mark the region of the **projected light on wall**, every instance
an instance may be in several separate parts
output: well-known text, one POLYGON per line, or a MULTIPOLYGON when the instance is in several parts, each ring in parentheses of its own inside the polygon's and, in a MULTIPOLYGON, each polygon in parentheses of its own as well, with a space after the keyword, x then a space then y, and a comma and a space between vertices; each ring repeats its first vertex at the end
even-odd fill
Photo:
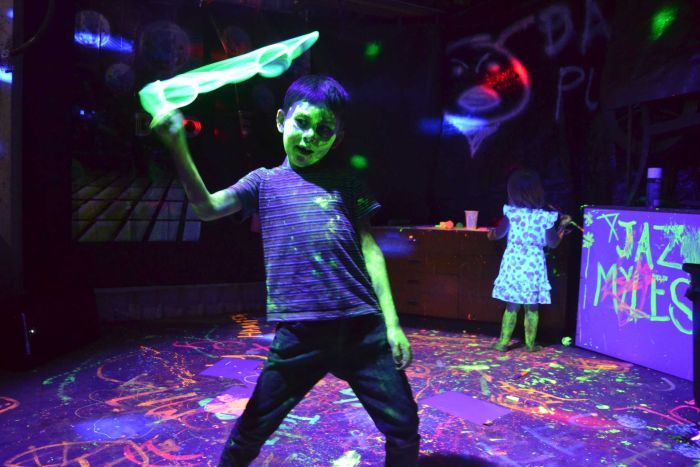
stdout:
POLYGON ((381 51, 382 47, 380 42, 376 41, 373 41, 366 44, 364 53, 365 57, 368 61, 372 61, 376 59, 379 55, 381 51))
POLYGON ((651 25, 651 40, 658 40, 668 29, 675 20, 678 12, 678 7, 674 6, 665 6, 657 11, 652 18, 651 25))
POLYGON ((133 42, 121 37, 112 35, 110 31, 110 23, 103 15, 95 11, 89 10, 83 10, 76 14, 74 37, 75 43, 85 47, 107 50, 120 53, 129 53, 133 52, 133 42))
POLYGON ((700 213, 589 207, 584 210, 585 229, 582 252, 576 344, 591 350, 687 379, 692 379, 692 303, 684 296, 691 280, 682 269, 682 263, 700 260, 700 213))
POLYGON ((358 170, 364 170, 368 168, 369 164, 368 160, 365 156, 358 154, 356 154, 350 157, 350 165, 354 168, 358 170))
POLYGON ((93 47, 103 47, 110 40, 110 25, 108 21, 103 15, 98 12, 90 10, 84 10, 76 13, 74 38, 75 42, 81 45, 93 47))
POLYGON ((133 42, 120 37, 108 37, 106 41, 104 36, 91 36, 85 33, 77 34, 76 32, 75 42, 84 46, 121 53, 129 53, 133 52, 133 42))
POLYGON ((0 67, 0 82, 11 84, 12 82, 12 72, 3 67, 0 67))

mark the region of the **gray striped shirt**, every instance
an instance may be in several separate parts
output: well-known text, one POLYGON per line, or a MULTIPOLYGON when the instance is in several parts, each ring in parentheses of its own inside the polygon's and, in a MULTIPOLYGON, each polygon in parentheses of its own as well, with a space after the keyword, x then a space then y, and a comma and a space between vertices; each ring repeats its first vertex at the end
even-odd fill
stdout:
POLYGON ((293 169, 286 159, 283 164, 272 169, 260 168, 249 173, 228 189, 235 191, 242 203, 242 216, 246 217, 257 211, 260 215, 267 285, 267 321, 326 320, 381 312, 363 258, 358 230, 359 223, 373 214, 380 206, 362 183, 348 171, 326 168, 293 169))

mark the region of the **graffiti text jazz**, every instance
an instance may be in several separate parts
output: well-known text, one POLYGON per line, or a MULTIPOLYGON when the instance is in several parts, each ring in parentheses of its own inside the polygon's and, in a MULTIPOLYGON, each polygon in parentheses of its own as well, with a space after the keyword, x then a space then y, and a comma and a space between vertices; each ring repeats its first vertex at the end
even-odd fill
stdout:
POLYGON ((685 225, 651 225, 647 222, 627 221, 614 218, 606 218, 610 229, 608 241, 614 246, 608 257, 613 262, 606 264, 598 260, 594 306, 598 306, 607 299, 611 299, 616 313, 625 312, 632 320, 647 319, 653 322, 670 322, 680 331, 685 334, 692 334, 692 311, 684 294, 690 282, 681 271, 683 265, 674 259, 678 258, 685 225))

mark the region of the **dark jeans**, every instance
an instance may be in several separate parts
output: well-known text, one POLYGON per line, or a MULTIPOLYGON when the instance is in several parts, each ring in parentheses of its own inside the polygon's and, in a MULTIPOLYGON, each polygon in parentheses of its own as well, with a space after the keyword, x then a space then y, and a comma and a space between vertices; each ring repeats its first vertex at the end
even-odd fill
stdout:
POLYGON ((348 383, 380 431, 386 436, 386 466, 410 467, 417 463, 419 444, 417 408, 405 373, 396 369, 387 339, 385 326, 381 315, 368 315, 360 317, 325 321, 291 322, 279 324, 265 364, 244 413, 238 418, 228 440, 220 461, 220 466, 246 466, 257 456, 262 446, 283 421, 286 416, 315 384, 329 372, 348 383))

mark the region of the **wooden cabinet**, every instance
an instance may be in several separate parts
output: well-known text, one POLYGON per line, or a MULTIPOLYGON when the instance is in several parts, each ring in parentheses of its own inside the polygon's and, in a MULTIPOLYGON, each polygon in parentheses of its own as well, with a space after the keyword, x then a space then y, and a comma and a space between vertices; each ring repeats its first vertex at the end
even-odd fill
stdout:
MULTIPOLYGON (((399 313, 485 322, 500 322, 504 306, 503 302, 491 297, 493 283, 498 273, 502 255, 506 245, 505 240, 494 242, 488 240, 486 231, 459 229, 446 230, 428 227, 374 227, 373 233, 385 256, 394 298, 399 313)), ((563 244, 555 250, 547 251, 548 274, 552 288, 552 305, 540 305, 540 328, 548 334, 562 334, 565 325, 567 246, 563 244)))

